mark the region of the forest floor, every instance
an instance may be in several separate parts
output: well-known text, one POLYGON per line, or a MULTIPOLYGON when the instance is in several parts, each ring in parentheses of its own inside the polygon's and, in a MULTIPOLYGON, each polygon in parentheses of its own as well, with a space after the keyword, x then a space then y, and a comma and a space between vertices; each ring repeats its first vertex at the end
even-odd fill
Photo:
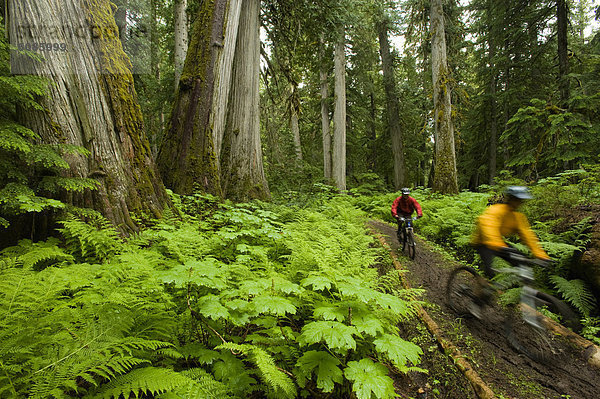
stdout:
MULTIPOLYGON (((516 352, 508 343, 504 335, 501 315, 492 315, 491 319, 499 323, 488 323, 474 319, 461 320, 456 317, 445 303, 445 285, 450 271, 459 264, 430 244, 418 238, 416 255, 414 261, 402 255, 396 237, 396 227, 379 221, 371 221, 370 226, 383 236, 392 251, 399 255, 401 267, 407 271, 404 275, 411 287, 425 290, 422 300, 426 301, 425 310, 438 325, 446 338, 456 345, 474 370, 498 398, 514 399, 553 398, 594 399, 600 397, 600 370, 587 364, 580 349, 573 347, 565 355, 565 360, 556 364, 540 364, 516 352)), ((412 373, 398 380, 397 384, 402 398, 447 398, 464 399, 477 397, 469 383, 458 370, 450 358, 440 352, 435 341, 421 323, 406 323, 401 328, 405 338, 413 339, 424 349, 423 362, 419 366, 429 370, 428 374, 412 373), (419 389, 426 392, 418 395, 419 389)))

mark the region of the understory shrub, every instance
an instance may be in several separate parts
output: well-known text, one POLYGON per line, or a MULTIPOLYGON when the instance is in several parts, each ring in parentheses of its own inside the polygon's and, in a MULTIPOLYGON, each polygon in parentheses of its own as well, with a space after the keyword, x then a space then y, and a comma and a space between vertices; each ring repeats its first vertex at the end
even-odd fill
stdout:
POLYGON ((142 397, 179 398, 247 398, 259 393, 274 398, 349 396, 354 392, 359 399, 396 397, 390 370, 398 372, 419 371, 420 348, 398 336, 397 324, 414 316, 415 291, 389 288, 390 277, 382 285, 373 266, 381 254, 365 230, 366 214, 352 206, 348 198, 336 197, 311 210, 256 203, 234 206, 198 196, 182 198, 175 195, 175 204, 184 204, 181 221, 155 221, 152 227, 124 241, 105 223, 72 217, 63 223, 63 240, 53 239, 41 243, 23 242, 0 252, 0 397, 63 398, 74 397, 95 398, 142 397))

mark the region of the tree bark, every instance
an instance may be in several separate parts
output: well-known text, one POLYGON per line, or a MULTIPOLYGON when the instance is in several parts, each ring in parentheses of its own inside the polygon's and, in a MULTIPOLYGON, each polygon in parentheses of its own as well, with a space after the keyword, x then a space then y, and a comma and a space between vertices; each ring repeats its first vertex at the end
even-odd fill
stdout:
POLYGON ((333 146, 332 157, 332 179, 337 189, 341 191, 346 190, 346 98, 345 75, 345 40, 344 33, 341 34, 335 47, 334 62, 335 84, 335 99, 334 122, 333 146))
POLYGON ((220 168, 220 162, 223 138, 224 137, 227 112, 231 87, 233 65, 237 42, 242 0, 230 0, 227 10, 224 39, 222 43, 222 51, 219 52, 215 69, 215 85, 213 106, 210 118, 210 124, 213 130, 213 137, 216 159, 220 168))
POLYGON ((209 123, 209 119, 213 104, 213 97, 215 64, 219 47, 216 43, 222 39, 227 0, 217 0, 203 3, 193 29, 193 33, 170 119, 157 160, 165 185, 182 194, 190 194, 197 183, 203 191, 217 195, 222 195, 216 154, 214 149, 213 134, 209 123))
POLYGON ((384 87, 386 95, 386 106, 388 121, 388 126, 390 133, 392 145, 392 151, 394 162, 394 185, 396 190, 402 188, 405 184, 406 179, 404 154, 403 149, 403 140, 399 117, 399 101, 396 92, 396 83, 394 74, 393 61, 390 52, 387 23, 383 14, 377 26, 382 63, 384 87))
POLYGON ((323 158, 324 178, 327 183, 331 182, 332 172, 331 136, 330 130, 329 107, 328 98, 329 98, 328 75, 325 59, 325 45, 323 35, 321 35, 319 44, 320 64, 320 83, 321 105, 321 116, 322 136, 323 158))
POLYGON ((370 157, 369 155, 370 160, 368 161, 369 169, 373 172, 375 172, 377 165, 377 153, 376 142, 377 138, 376 129, 376 111, 374 83, 375 82, 371 81, 372 85, 371 91, 369 95, 370 99, 370 118, 368 122, 370 135, 370 157))
POLYGON ((253 199, 268 199, 270 195, 264 174, 260 134, 259 86, 260 72, 260 45, 259 22, 260 0, 244 0, 242 5, 240 21, 232 74, 232 84, 221 157, 221 172, 223 187, 226 197, 238 201, 245 201, 253 199))
POLYGON ((292 134, 297 164, 300 166, 303 158, 302 153, 301 140, 299 126, 299 100, 297 97, 296 87, 293 84, 290 89, 291 89, 290 100, 290 126, 292 134))
POLYGON ((570 84, 568 76, 569 72, 568 51, 568 41, 567 37, 568 25, 568 13, 566 0, 556 0, 557 14, 557 33, 558 49, 559 71, 559 86, 561 106, 566 106, 569 99, 570 84))
POLYGON ((187 0, 176 0, 173 6, 174 8, 174 58, 175 78, 174 83, 176 91, 178 88, 188 48, 188 32, 187 9, 187 0))
POLYGON ((44 143, 54 145, 67 144, 85 147, 92 154, 88 157, 73 154, 65 156, 70 166, 69 176, 96 178, 100 183, 99 190, 75 195, 66 199, 76 205, 90 207, 99 211, 125 233, 138 230, 130 214, 134 212, 141 216, 146 213, 159 217, 168 200, 152 159, 148 142, 144 134, 142 115, 134 88, 131 62, 123 51, 110 2, 106 0, 88 0, 61 2, 46 0, 9 0, 10 37, 13 43, 51 42, 67 44, 67 52, 46 52, 44 61, 36 62, 16 57, 17 69, 27 73, 46 76, 52 83, 47 97, 42 100, 45 111, 28 110, 20 115, 22 123, 38 133, 44 143))
MULTIPOLYGON (((496 176, 497 159, 498 121, 496 95, 497 97, 497 79, 495 59, 496 55, 496 38, 488 31, 489 62, 491 74, 490 75, 490 107, 489 111, 490 125, 489 150, 489 184, 494 186, 494 180, 496 176)), ((488 26, 491 26, 491 14, 493 10, 493 4, 495 0, 488 0, 487 5, 487 10, 488 26)))
POLYGON ((447 194, 452 193, 458 193, 456 161, 454 135, 454 129, 452 121, 452 111, 449 73, 447 63, 444 20, 444 14, 441 0, 432 0, 431 7, 432 65, 435 136, 435 166, 433 187, 434 191, 447 194))

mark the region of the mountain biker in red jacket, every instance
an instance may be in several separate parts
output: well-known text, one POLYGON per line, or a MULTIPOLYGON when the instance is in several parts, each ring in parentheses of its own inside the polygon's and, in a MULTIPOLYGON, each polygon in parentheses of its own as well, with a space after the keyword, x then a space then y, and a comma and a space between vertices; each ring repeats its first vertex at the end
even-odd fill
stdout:
POLYGON ((410 188, 401 188, 402 195, 394 200, 391 210, 392 215, 398 222, 398 232, 400 232, 402 227, 403 223, 400 219, 401 217, 406 218, 410 218, 413 212, 416 210, 418 219, 422 217, 422 210, 420 204, 414 198, 410 196, 410 188))

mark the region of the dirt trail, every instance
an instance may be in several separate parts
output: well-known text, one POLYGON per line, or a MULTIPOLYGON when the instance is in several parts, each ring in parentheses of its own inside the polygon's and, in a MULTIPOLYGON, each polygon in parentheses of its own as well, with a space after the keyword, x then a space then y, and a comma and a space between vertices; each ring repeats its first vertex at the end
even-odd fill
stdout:
MULTIPOLYGON (((600 370, 587 365, 579 348, 574 348, 565 356, 566 360, 560 364, 546 365, 539 364, 516 352, 509 345, 504 336, 501 321, 501 315, 493 315, 498 323, 487 323, 476 320, 461 320, 456 318, 445 302, 444 291, 449 272, 458 264, 434 250, 425 242, 417 238, 417 249, 414 261, 401 255, 400 262, 407 271, 406 276, 412 288, 423 288, 425 292, 424 298, 430 305, 425 309, 445 333, 447 337, 455 343, 480 376, 493 390, 499 398, 517 398, 521 399, 542 398, 562 398, 593 399, 600 398, 600 370)), ((373 220, 370 225, 384 236, 391 248, 398 253, 395 227, 373 220)), ((445 394, 445 398, 464 399, 464 392, 457 392, 456 396, 445 394)))

